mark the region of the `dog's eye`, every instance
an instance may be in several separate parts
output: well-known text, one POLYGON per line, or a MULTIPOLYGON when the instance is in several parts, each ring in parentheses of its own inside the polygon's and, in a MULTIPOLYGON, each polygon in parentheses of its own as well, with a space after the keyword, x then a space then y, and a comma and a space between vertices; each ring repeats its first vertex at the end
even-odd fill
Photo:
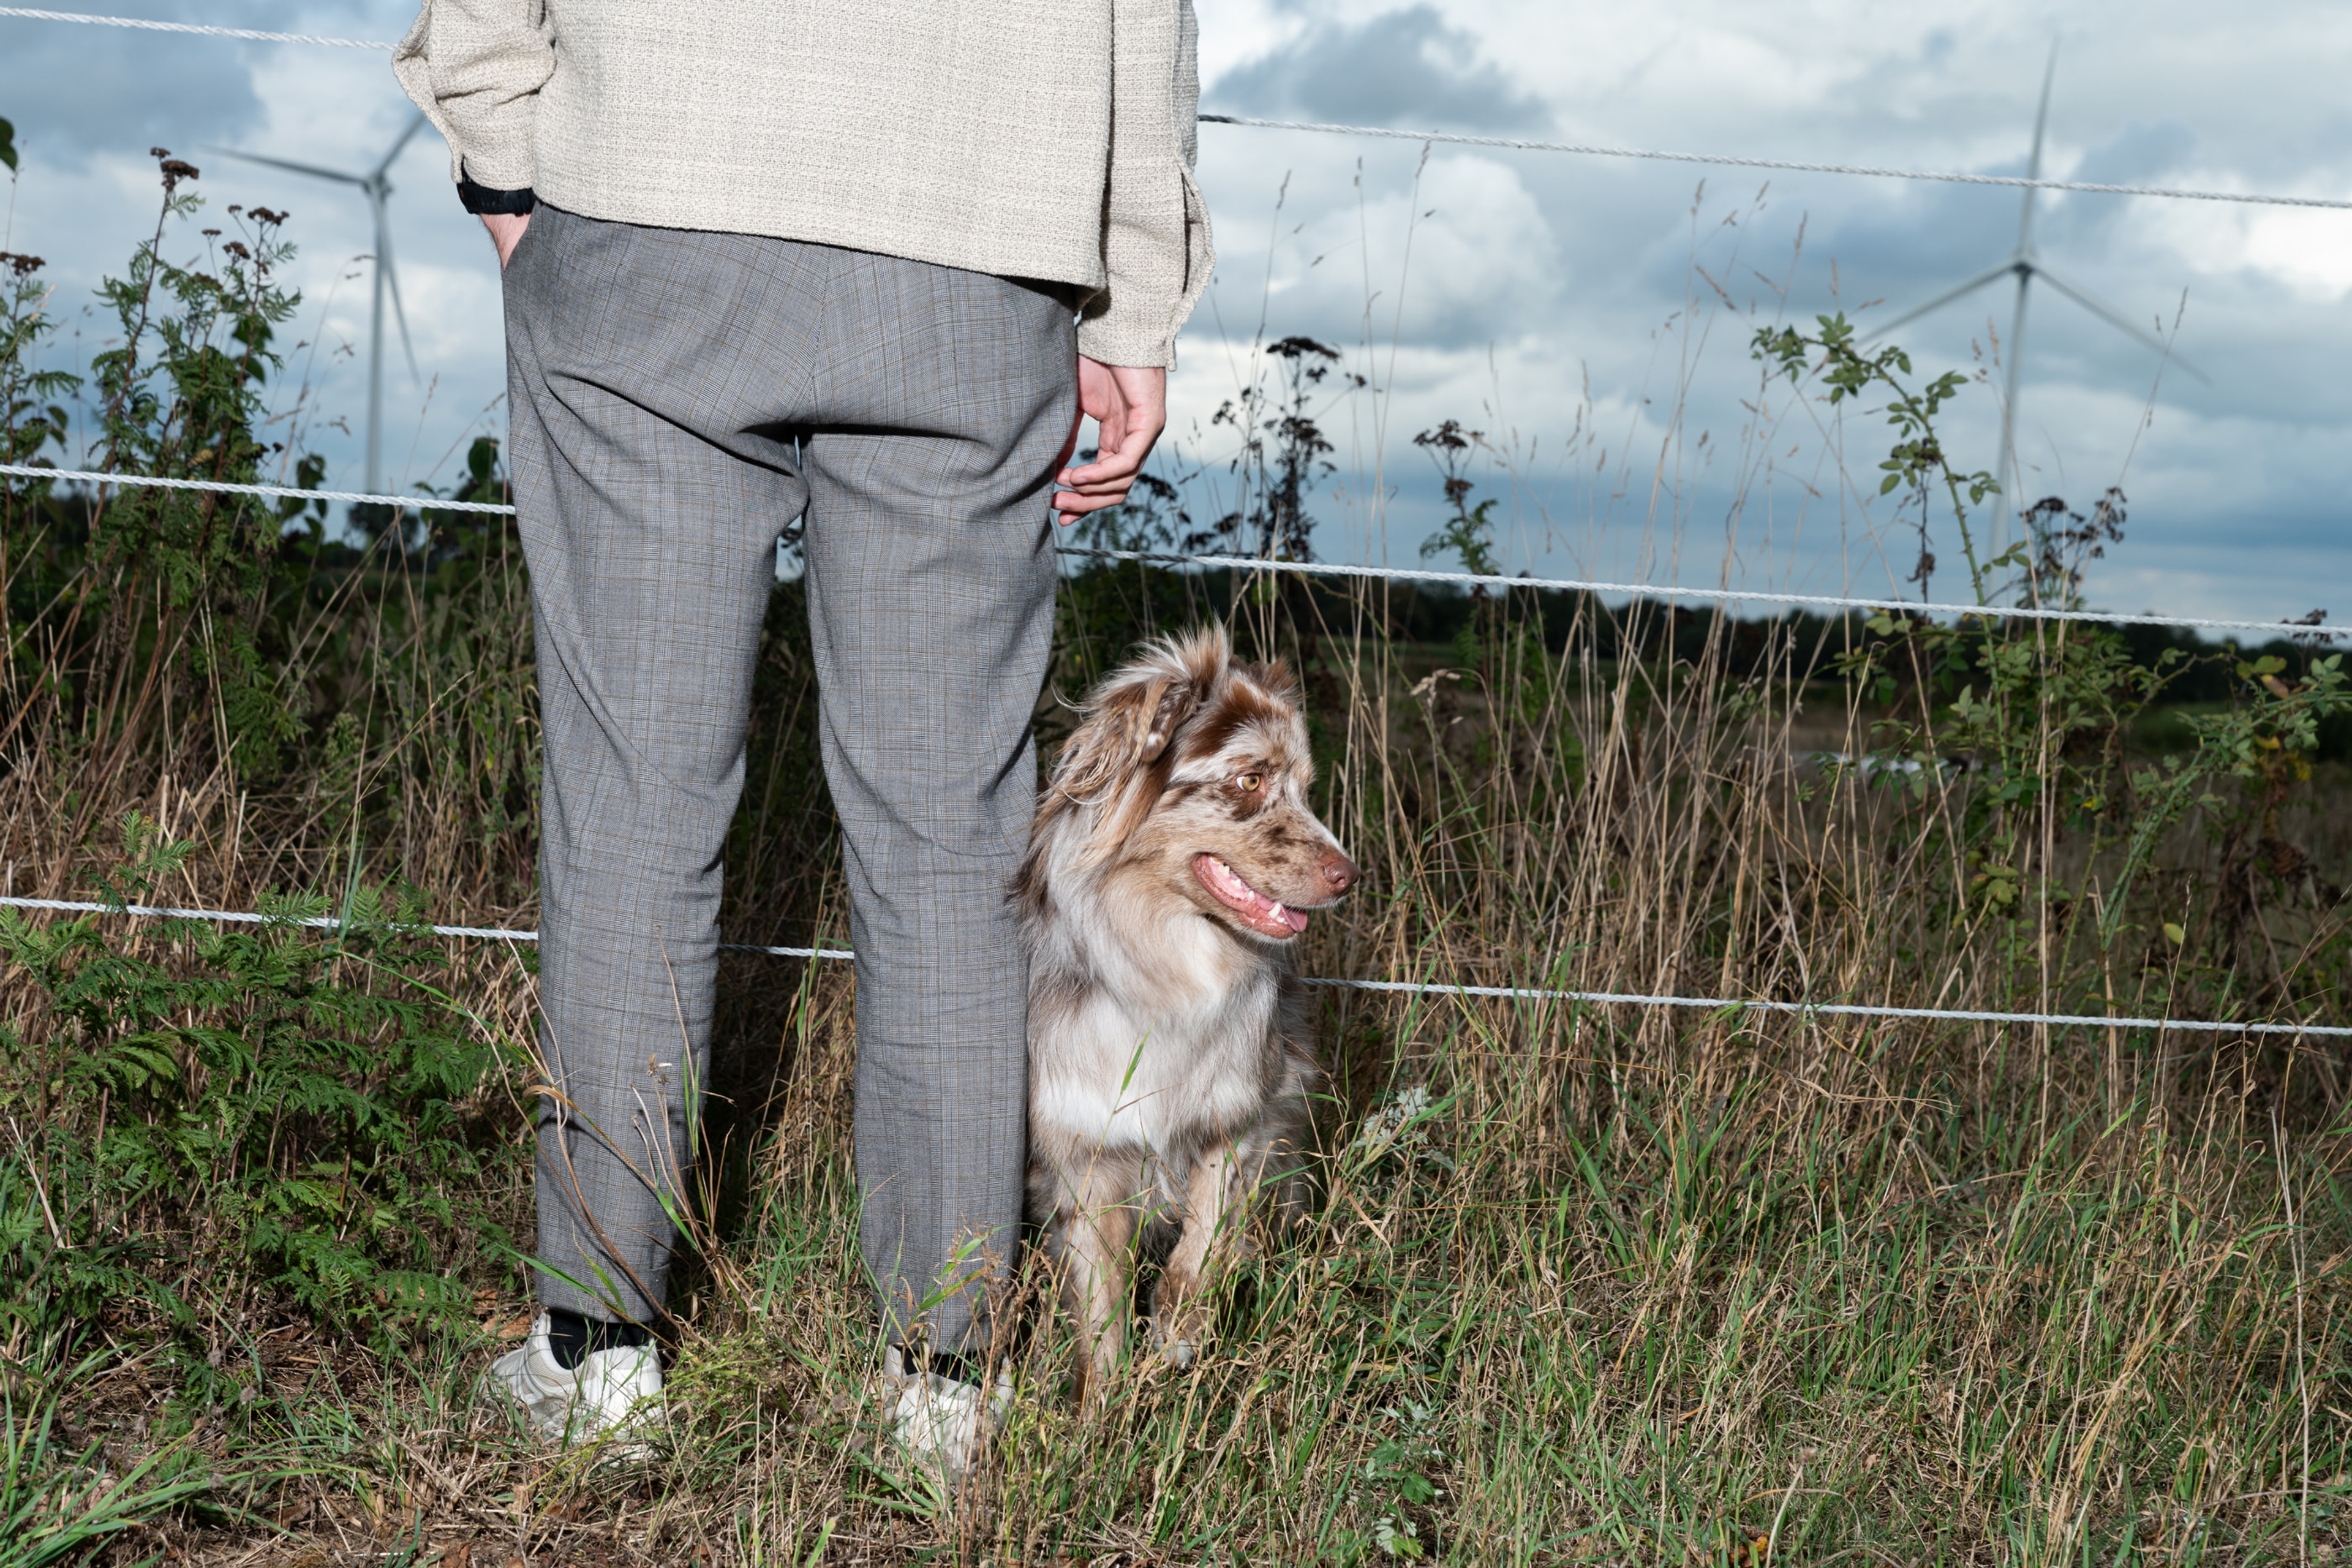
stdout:
POLYGON ((1262 773, 1253 772, 1240 774, 1234 781, 1236 787, 1245 793, 1255 793, 1260 789, 1264 782, 1262 773))

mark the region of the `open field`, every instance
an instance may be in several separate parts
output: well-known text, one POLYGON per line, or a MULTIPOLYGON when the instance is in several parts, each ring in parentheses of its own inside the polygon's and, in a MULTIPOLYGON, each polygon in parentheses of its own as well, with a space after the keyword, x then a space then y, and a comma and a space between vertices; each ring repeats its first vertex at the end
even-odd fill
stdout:
MULTIPOLYGON (((681 1284, 668 1433, 642 1454, 546 1452, 474 1390, 484 1358, 527 1314, 530 951, 419 936, 419 920, 530 926, 537 765, 526 586, 509 529, 444 509, 354 550, 310 511, 136 490, 97 499, 15 479, 0 485, 0 855, 10 893, 352 915, 343 932, 0 914, 0 1344, 6 1386, 0 1568, 58 1562, 331 1564, 1383 1562, 2324 1563, 2352 1548, 2352 1054, 2336 1039, 1318 993, 1332 1079, 1313 1223, 1232 1280, 1202 1366, 1130 1365, 1100 1419, 1079 1421, 1063 1393, 1066 1338, 1027 1275, 1016 1414, 959 1507, 903 1475, 879 1426, 848 1173, 849 978, 841 969, 738 954, 726 961, 694 1264, 681 1284)), ((1307 973, 1816 1002, 2342 1025, 2352 943, 2341 666, 2305 645, 2221 652, 2001 619, 1742 622, 1561 595, 1450 598, 1124 566, 1069 578, 1055 686, 1075 695, 1144 634, 1213 616, 1306 670, 1328 817, 1366 869, 1364 889, 1305 939, 1307 973)), ((127 344, 81 390, 34 380, 31 273, 0 326, 5 460, 61 456, 69 395, 100 410, 101 466, 240 479, 262 471, 256 386, 274 317, 267 237, 208 279, 144 261, 116 298, 127 344)), ((732 942, 837 940, 841 921, 797 584, 772 609, 725 927, 732 942)), ((2071 598, 2099 522, 2059 513, 1982 580, 1990 604, 2071 598)), ((1249 532, 1303 548, 1302 474, 1274 399, 1249 532)), ((1967 525, 1967 482, 1927 464, 1905 480, 1967 525)), ((1465 480, 1451 546, 1467 561, 1486 537, 1465 480)), ((488 443, 458 482, 471 499, 503 493, 488 443)), ((1836 361, 1829 332, 1797 342, 1801 371, 1836 361)))

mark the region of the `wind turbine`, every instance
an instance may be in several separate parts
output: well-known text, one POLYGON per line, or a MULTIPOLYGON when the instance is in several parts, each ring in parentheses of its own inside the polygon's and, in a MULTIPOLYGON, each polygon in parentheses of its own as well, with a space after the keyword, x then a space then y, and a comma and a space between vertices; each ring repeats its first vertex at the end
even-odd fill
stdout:
MULTIPOLYGON (((2042 265, 2033 246, 2032 232, 2039 190, 2031 184, 2024 189, 2017 243, 2010 258, 1880 327, 1872 338, 1880 340, 1901 327, 2004 278, 2015 278, 2015 297, 2002 414, 1999 467, 1996 471, 2001 484, 1992 532, 1992 552, 1996 557, 2007 547, 2006 534, 2013 499, 2021 478, 2015 452, 2015 433, 2030 286, 2037 279, 2203 381, 2204 374, 2173 353, 2170 345, 2042 265)), ((2045 132, 2058 50, 2054 41, 2045 73, 2033 133, 2027 179, 2041 179, 2045 132)))
POLYGON ((244 161, 359 187, 370 203, 373 224, 374 248, 364 493, 380 494, 383 364, 384 304, 389 291, 413 380, 417 377, 417 367, 396 279, 386 206, 393 189, 387 172, 426 119, 420 111, 413 116, 375 166, 369 173, 358 174, 222 148, 215 151, 244 161))

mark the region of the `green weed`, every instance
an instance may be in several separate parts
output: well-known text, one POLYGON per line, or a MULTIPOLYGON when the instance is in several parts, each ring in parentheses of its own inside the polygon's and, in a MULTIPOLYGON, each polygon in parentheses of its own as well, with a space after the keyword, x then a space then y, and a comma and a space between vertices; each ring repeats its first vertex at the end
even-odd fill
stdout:
MULTIPOLYGON (((377 1335, 466 1314, 473 1283, 502 1273, 514 1248, 482 1198, 497 1169, 514 1161, 510 1062, 482 1024, 435 985, 450 978, 443 945, 417 930, 417 902, 357 888, 333 912, 341 924, 330 932, 300 924, 330 912, 323 898, 263 900, 269 922, 255 928, 179 921, 150 932, 137 955, 109 936, 101 915, 45 924, 0 910, 0 945, 20 998, 40 998, 36 1047, 11 1031, 11 1148, 0 1155, 0 1299, 10 1344, 47 1344, 161 1324, 216 1372, 216 1345, 257 1291, 339 1334, 377 1335)), ((150 887, 180 868, 189 851, 134 816, 125 826, 126 886, 150 887)), ((225 1373, 215 1393, 249 1403, 250 1394, 225 1373)))
MULTIPOLYGON (((10 891, 269 911, 262 926, 0 916, 0 1365, 8 1401, 0 1561, 184 1561, 582 1562, 2241 1563, 2326 1560, 2352 1530, 2352 1069, 2332 1039, 1317 992, 1328 1066, 1319 1211, 1223 1281, 1208 1352, 1182 1373, 1138 1352, 1096 1419, 1066 1399, 1066 1331, 1034 1259, 1003 1317, 1021 1394, 988 1465, 959 1502, 898 1464, 877 1399, 850 1148, 852 976, 764 957, 726 957, 692 1258, 677 1278, 667 1435, 643 1456, 544 1452, 478 1384, 484 1360, 527 1322, 529 953, 427 938, 422 918, 530 924, 538 768, 527 583, 510 524, 433 503, 505 497, 496 442, 482 438, 452 482, 338 538, 319 504, 281 508, 0 483, 0 868, 10 891)), ((2352 974, 2342 665, 2290 639, 2242 650, 2018 621, 2007 609, 2078 603, 2084 562, 2121 540, 2124 501, 2025 507, 2026 543, 1985 561, 1970 531, 1989 491, 1937 430, 1966 377, 1926 379, 1833 318, 1809 330, 1754 321, 1759 429, 1799 416, 1892 440, 1879 484, 1919 534, 1922 597, 1956 530, 1980 616, 1752 620, 1516 588, 1480 595, 1106 562, 1065 578, 1055 683, 1075 695, 1146 636, 1213 617, 1301 669, 1314 711, 1324 811, 1368 871, 1365 886, 1306 939, 1309 972, 1806 1002, 2337 1022, 2352 974)), ((320 475, 260 439, 285 313, 277 214, 201 265, 189 172, 168 165, 159 228, 104 298, 123 338, 95 368, 96 426, 68 417, 76 383, 38 360, 53 312, 32 258, 12 258, 0 347, 5 451, 184 476, 320 475)), ((1338 408, 1367 385, 1328 344, 1282 338, 1223 416, 1233 460, 1162 480, 1072 536, 1098 550, 1310 555, 1338 408)), ((772 600, 723 920, 730 940, 797 942, 843 930, 800 584, 772 600)), ((1451 504, 1430 552, 1491 567, 1511 443, 1448 423, 1425 434, 1451 504)))

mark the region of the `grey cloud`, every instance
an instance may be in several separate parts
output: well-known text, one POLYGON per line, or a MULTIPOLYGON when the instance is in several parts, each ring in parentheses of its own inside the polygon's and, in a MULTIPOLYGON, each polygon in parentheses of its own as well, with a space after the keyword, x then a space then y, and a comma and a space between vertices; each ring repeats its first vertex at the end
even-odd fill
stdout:
MULTIPOLYGON (((1806 263, 1797 269, 1790 308, 1800 318, 1843 308, 1868 327, 1892 320, 2006 258, 2015 244, 2021 192, 1943 184, 1851 183, 1781 186, 1761 219, 1748 224, 1743 259, 1776 277, 1786 268, 1801 215, 1806 221, 1806 263), (1830 290, 1832 262, 1839 288, 1830 290)), ((2181 284, 2178 258, 2149 256, 2122 238, 2127 205, 2110 196, 2039 197, 2034 240, 2043 260, 2070 280, 2105 299, 2126 319, 2152 328, 2157 310, 2177 308, 2181 284)), ((2076 374, 2087 384, 2139 385, 2155 365, 2147 353, 2045 289, 2037 297, 2032 321, 2039 373, 2076 374)), ((2137 121, 2092 149, 2078 166, 2078 177, 2105 183, 2159 183, 2192 153, 2196 139, 2181 122, 2137 121)), ((1963 363, 1971 340, 1990 350, 1988 317, 2006 334, 2013 295, 2002 281, 1900 330, 1901 341, 1944 363, 1963 363)), ((1643 254, 1642 281, 1653 296, 1682 293, 1689 265, 1688 241, 1680 234, 1659 233, 1643 254)), ((2023 174, 2026 161, 2021 144, 2017 158, 1986 167, 1985 173, 2023 174)))
MULTIPOLYGON (((2114 137, 2092 146, 2065 177, 2085 183, 2161 185, 2178 183, 2179 173, 2189 167, 2198 144, 2194 132, 2179 120, 2130 122, 2114 137)), ((2038 231, 2049 245, 2071 245, 2081 250, 2105 252, 2110 237, 2129 210, 2126 203, 2106 196, 2077 195, 2042 203, 2038 231)))
MULTIPOLYGON (((1811 249, 1834 257, 1865 298, 1883 293, 1890 314, 2001 259, 2013 247, 2023 194, 2013 188, 1884 182, 1804 194, 1826 198, 1815 205, 1811 249)), ((2197 142, 2192 132, 2178 120, 2132 122, 2116 135, 2093 146, 2066 177, 2101 184, 2159 184, 2186 163, 2197 142)), ((2094 265, 2107 258, 2112 232, 2127 209, 2116 198, 2087 195, 2057 198, 2046 194, 2036 199, 2035 243, 2055 265, 2094 265)), ((2024 175, 2029 132, 2021 130, 2019 155, 1970 172, 2007 175, 2024 175)))
MULTIPOLYGON (((265 110, 253 87, 253 62, 275 45, 21 18, 0 18, 0 113, 15 122, 20 147, 53 168, 80 170, 99 154, 142 155, 150 145, 166 145, 185 155, 204 143, 232 141, 261 121, 265 110)), ((158 5, 122 7, 153 19, 222 24, 255 29, 317 31, 331 28, 341 7, 327 12, 289 0, 242 0, 235 5, 158 5)), ((351 23, 363 36, 383 36, 383 25, 371 15, 351 23)))
POLYGON ((1434 6, 1424 4, 1380 15, 1358 25, 1323 21, 1272 56, 1226 74, 1209 93, 1210 107, 1226 112, 1270 118, 1300 117, 1322 121, 1490 132, 1542 129, 1551 121, 1543 101, 1515 88, 1496 65, 1483 58, 1476 36, 1449 25, 1434 6))
POLYGON ((9 36, 1 112, 15 122, 24 153, 57 169, 84 169, 94 155, 139 155, 154 143, 184 153, 204 142, 232 140, 262 121, 263 109, 243 63, 208 40, 0 18, 9 36))
MULTIPOLYGON (((2043 204, 2034 233, 2039 257, 2061 277, 2099 297, 2126 319, 2160 335, 2180 319, 2179 352, 2214 377, 2210 386, 2177 374, 2168 377, 2165 400, 2209 415, 2333 422, 2352 415, 2352 390, 2314 374, 2313 346, 2336 331, 2334 306, 2298 299, 2273 279, 2252 274, 2195 277, 2176 253, 2148 247, 2122 198, 2079 196, 2043 204)), ((1836 258, 1845 304, 1879 300, 1865 320, 1888 321, 2005 258, 2014 243, 2020 197, 2013 192, 1911 187, 1879 200, 1816 213, 1808 248, 1818 261, 1836 258)), ((2066 380, 2084 385, 2143 390, 2158 363, 2150 352, 2046 289, 2036 292, 2031 316, 2032 381, 2066 380)), ((2194 141, 2179 124, 2134 125, 2083 160, 2082 177, 2111 183, 2162 183, 2189 159, 2194 141)), ((1985 344, 1988 317, 2007 333, 2013 295, 2004 281, 1900 331, 1906 343, 1950 363, 1964 356, 1971 340, 1985 344)), ((1806 310, 1832 308, 1822 271, 1808 268, 1798 303, 1806 310)))
POLYGON ((2133 121, 2114 137, 2091 148, 2071 177, 2086 182, 2115 184, 2142 184, 2157 181, 2188 163, 2198 141, 2192 130, 2180 120, 2169 117, 2157 121, 2133 121))
POLYGON ((1942 69, 1953 59, 1958 38, 1955 30, 1948 26, 1932 28, 1921 40, 1917 53, 1917 62, 1920 66, 1942 69))
POLYGON ((1360 172, 1350 157, 1324 143, 1281 149, 1297 157, 1267 162, 1263 147, 1239 147, 1224 135, 1209 143, 1202 177, 1221 214, 1221 263, 1199 326, 1208 331, 1247 337, 1262 317, 1270 336, 1301 333, 1348 344, 1371 334, 1381 341, 1451 352, 1519 340, 1553 325, 1568 269, 1538 203, 1515 178, 1514 165, 1441 150, 1415 185, 1416 146, 1391 143, 1368 152, 1360 172), (1285 185, 1279 215, 1268 210, 1285 185))

